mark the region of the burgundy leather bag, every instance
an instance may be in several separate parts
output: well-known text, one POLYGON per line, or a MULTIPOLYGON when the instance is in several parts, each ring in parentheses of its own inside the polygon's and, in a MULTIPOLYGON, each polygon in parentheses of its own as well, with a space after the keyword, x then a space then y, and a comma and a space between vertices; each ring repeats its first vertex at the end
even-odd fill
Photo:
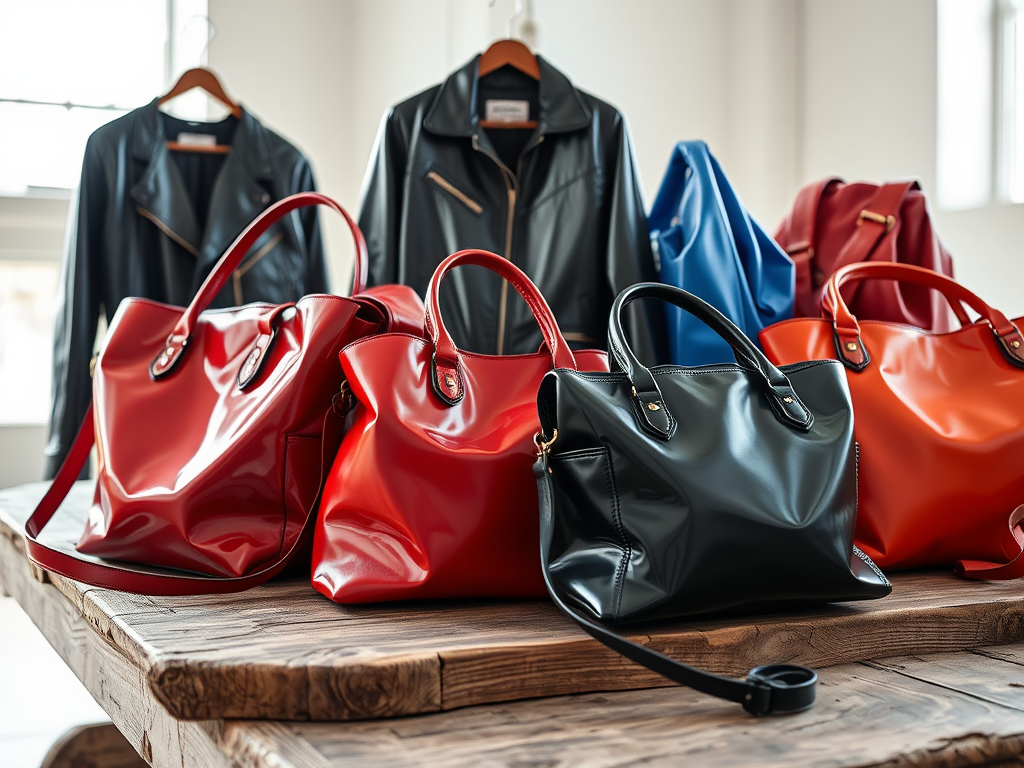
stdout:
POLYGON ((238 591, 254 586, 280 572, 306 541, 324 474, 340 441, 343 422, 338 408, 342 378, 335 356, 346 343, 381 330, 420 328, 422 305, 412 289, 387 285, 372 295, 363 292, 367 271, 365 242, 356 224, 336 202, 320 194, 302 193, 284 199, 264 211, 221 257, 187 310, 133 297, 120 304, 94 370, 92 404, 67 458, 49 490, 26 524, 28 557, 39 566, 88 584, 146 594, 193 594, 238 591), (253 304, 219 311, 206 309, 256 241, 278 219, 297 208, 317 204, 329 206, 345 218, 356 245, 353 298, 314 294, 284 305, 253 304), (95 442, 99 461, 94 501, 76 552, 56 541, 41 542, 38 538, 86 462, 95 442), (111 564, 97 557, 178 570, 163 573, 111 564))
POLYGON ((437 268, 428 286, 424 318, 426 338, 394 332, 356 341, 341 351, 341 364, 356 401, 354 416, 327 479, 314 538, 312 586, 334 601, 348 603, 427 598, 482 597, 543 597, 546 593, 540 559, 538 498, 532 468, 536 452, 533 437, 540 430, 536 401, 540 381, 552 367, 586 371, 607 371, 607 355, 601 351, 571 351, 550 309, 533 283, 511 262, 487 251, 467 250, 448 257, 437 268), (473 264, 501 274, 525 299, 544 334, 545 346, 535 354, 504 356, 476 355, 457 349, 439 314, 440 282, 452 268, 473 264))
MULTIPOLYGON (((794 261, 796 268, 795 317, 818 317, 821 289, 830 276, 842 267, 862 262, 902 263, 923 267, 952 277, 952 260, 932 228, 925 197, 917 181, 909 180, 879 184, 865 182, 847 183, 840 178, 832 177, 806 185, 798 194, 792 210, 775 235, 775 239, 794 261)), ((953 324, 948 305, 940 295, 921 286, 890 281, 849 284, 843 295, 855 316, 865 319, 905 323, 922 329, 940 332, 952 330, 953 324)))

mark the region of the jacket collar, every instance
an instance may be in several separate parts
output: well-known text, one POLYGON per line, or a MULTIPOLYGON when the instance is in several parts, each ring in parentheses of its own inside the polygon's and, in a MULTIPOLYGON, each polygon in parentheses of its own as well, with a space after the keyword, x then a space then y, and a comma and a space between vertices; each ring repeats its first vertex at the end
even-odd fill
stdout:
MULTIPOLYGON (((450 75, 441 86, 433 101, 422 126, 432 133, 447 136, 471 137, 476 133, 479 120, 479 106, 477 102, 478 56, 450 75)), ((578 91, 564 74, 538 54, 537 58, 540 70, 538 131, 539 135, 579 130, 589 125, 592 115, 578 91)))
POLYGON ((197 283, 207 272, 206 266, 216 261, 231 242, 269 203, 270 196, 260 182, 271 182, 274 176, 270 153, 268 131, 245 109, 232 139, 232 147, 217 178, 211 197, 206 232, 201 231, 190 199, 176 164, 166 148, 166 139, 157 104, 155 100, 138 110, 132 138, 132 157, 147 165, 130 192, 141 214, 152 219, 169 236, 197 257, 197 283))

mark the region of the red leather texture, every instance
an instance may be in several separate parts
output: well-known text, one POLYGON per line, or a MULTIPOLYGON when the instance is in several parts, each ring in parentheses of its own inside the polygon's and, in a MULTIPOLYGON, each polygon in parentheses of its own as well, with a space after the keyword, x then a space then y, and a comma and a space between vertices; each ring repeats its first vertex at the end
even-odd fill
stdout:
MULTIPOLYGON (((252 244, 273 222, 295 208, 322 203, 344 216, 356 242, 356 289, 365 273, 365 245, 357 226, 333 200, 314 193, 303 193, 282 200, 259 216, 225 253, 187 310, 140 299, 127 299, 119 306, 94 372, 92 412, 99 464, 94 502, 77 550, 84 554, 234 580, 222 588, 204 580, 157 576, 146 577, 110 566, 88 565, 40 544, 36 539, 64 494, 51 493, 29 521, 30 556, 41 565, 74 578, 128 591, 171 594, 223 591, 255 585, 246 576, 278 569, 296 547, 314 508, 328 464, 340 439, 339 417, 331 415, 343 379, 334 357, 347 343, 387 328, 392 316, 413 315, 422 305, 410 288, 383 287, 374 298, 310 295, 291 305, 252 304, 225 310, 206 310, 206 304, 252 244)), ((75 450, 53 484, 63 488, 62 475, 76 476, 84 458, 75 450)), ((81 439, 88 451, 89 427, 84 424, 81 439)))
MULTIPOLYGON (((828 178, 805 186, 798 194, 792 210, 775 234, 775 239, 794 261, 796 268, 795 317, 818 317, 820 290, 830 276, 843 266, 861 262, 904 263, 924 267, 952 276, 952 260, 932 228, 924 195, 918 183, 910 180, 878 184, 862 182, 848 184, 839 178, 828 178)), ((947 331, 953 327, 948 305, 935 293, 916 285, 903 285, 890 281, 879 281, 852 287, 844 294, 853 312, 860 318, 906 323, 928 330, 947 331)))
POLYGON ((822 299, 821 319, 792 319, 766 328, 759 337, 767 356, 777 365, 815 359, 839 359, 845 363, 855 412, 855 432, 859 445, 859 509, 855 543, 883 568, 897 569, 954 564, 959 573, 978 578, 1013 578, 1024 576, 1023 533, 1019 527, 1024 510, 1013 511, 1024 501, 1024 474, 1020 467, 1024 446, 1024 341, 1019 330, 1022 320, 1011 321, 950 278, 922 268, 903 265, 862 263, 841 268, 828 282, 822 299), (981 316, 979 321, 945 333, 928 332, 911 326, 858 318, 844 300, 843 286, 863 281, 898 281, 933 291, 966 318, 963 304, 981 316))
POLYGON ((536 396, 542 377, 556 364, 580 370, 608 370, 604 351, 570 351, 543 297, 529 279, 510 262, 486 251, 454 253, 439 265, 428 288, 423 323, 427 338, 392 332, 352 343, 341 352, 341 363, 357 403, 353 419, 326 482, 314 539, 313 586, 338 603, 355 603, 419 598, 490 597, 540 597, 546 595, 539 553, 538 498, 532 468, 536 450, 532 439, 539 430, 536 396), (449 269, 468 264, 483 266, 503 276, 525 298, 543 332, 546 347, 535 355, 481 356, 456 349, 438 311, 438 286, 449 269))

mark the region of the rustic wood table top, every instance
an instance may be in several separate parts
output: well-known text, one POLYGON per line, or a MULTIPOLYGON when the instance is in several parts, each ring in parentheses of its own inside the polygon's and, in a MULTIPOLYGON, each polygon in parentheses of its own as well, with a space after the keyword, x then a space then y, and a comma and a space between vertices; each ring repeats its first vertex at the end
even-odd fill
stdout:
MULTIPOLYGON (((777 615, 636 628, 636 636, 666 652, 723 673, 740 674, 760 663, 788 661, 819 667, 818 703, 808 712, 777 718, 753 719, 736 706, 666 684, 593 642, 546 602, 484 602, 351 608, 335 605, 315 594, 302 578, 281 581, 238 595, 196 598, 149 598, 93 588, 34 570, 25 559, 22 525, 45 484, 0 491, 0 585, 14 596, 140 754, 154 766, 173 766, 498 765, 532 766, 657 764, 736 765, 1024 765, 1016 759, 1024 750, 1024 582, 973 583, 939 572, 898 574, 890 598, 777 615)), ((80 531, 91 493, 88 484, 79 484, 54 525, 53 541, 72 541, 80 531)))

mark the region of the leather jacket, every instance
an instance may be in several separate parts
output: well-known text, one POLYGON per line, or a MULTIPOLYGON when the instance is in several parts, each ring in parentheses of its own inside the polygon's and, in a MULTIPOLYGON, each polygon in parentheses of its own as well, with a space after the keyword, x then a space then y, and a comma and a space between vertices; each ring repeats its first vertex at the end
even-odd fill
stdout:
MULTIPOLYGON (((370 284, 402 283, 423 294, 438 263, 452 252, 469 248, 483 248, 507 257, 534 280, 555 314, 566 340, 574 347, 606 348, 609 308, 620 290, 634 283, 657 279, 630 136, 624 117, 611 106, 575 88, 565 75, 539 56, 540 84, 507 66, 478 79, 478 56, 438 85, 392 108, 382 122, 366 179, 359 222, 368 242, 370 284), (512 129, 484 129, 480 125, 488 98, 528 100, 536 131, 525 131, 511 154, 506 147, 515 140, 512 129)), ((459 347, 483 354, 535 353, 543 340, 535 319, 513 288, 487 269, 465 268, 453 271, 441 286, 441 311, 445 323, 459 347)), ((642 361, 665 361, 665 330, 662 306, 631 306, 631 340, 642 361)))
MULTIPOLYGON (((72 205, 66 240, 55 328, 52 411, 44 474, 51 479, 63 460, 92 398, 90 368, 99 315, 110 322, 122 298, 143 297, 178 306, 187 306, 211 268, 244 227, 273 202, 291 194, 316 189, 309 163, 298 150, 243 110, 242 117, 183 129, 230 133, 231 151, 212 164, 197 153, 174 159, 166 147, 169 132, 189 124, 159 112, 155 101, 97 129, 87 142, 80 185, 72 205), (197 177, 184 170, 206 169, 197 177)), ((223 307, 255 301, 280 303, 327 290, 327 275, 316 211, 308 207, 283 219, 260 239, 212 306, 223 307)))

